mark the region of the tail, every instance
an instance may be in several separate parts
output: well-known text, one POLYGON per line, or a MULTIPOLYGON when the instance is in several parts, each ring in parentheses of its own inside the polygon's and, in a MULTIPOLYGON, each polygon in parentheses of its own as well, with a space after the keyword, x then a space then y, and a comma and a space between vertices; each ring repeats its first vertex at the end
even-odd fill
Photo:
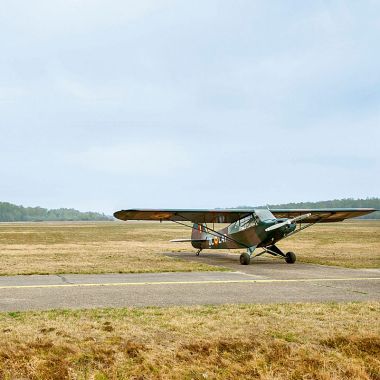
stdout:
POLYGON ((206 242, 207 240, 206 224, 198 224, 194 223, 192 228, 192 232, 191 239, 175 239, 170 241, 173 242, 191 242, 192 246, 199 249, 205 247, 202 247, 202 243, 206 242))
POLYGON ((207 236, 206 224, 200 224, 194 223, 192 229, 193 227, 192 231, 191 240, 195 240, 200 241, 206 240, 207 236))

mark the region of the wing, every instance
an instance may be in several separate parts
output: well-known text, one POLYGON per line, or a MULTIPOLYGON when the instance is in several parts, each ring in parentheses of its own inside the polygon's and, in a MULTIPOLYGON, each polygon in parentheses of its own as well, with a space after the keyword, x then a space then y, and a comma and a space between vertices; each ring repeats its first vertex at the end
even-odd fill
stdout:
MULTIPOLYGON (((189 221, 195 223, 232 223, 254 213, 255 209, 209 209, 198 210, 182 209, 131 209, 129 210, 121 210, 114 213, 114 217, 121 220, 143 220, 166 221, 189 221)), ((369 208, 354 209, 270 209, 276 218, 293 218, 300 215, 311 214, 308 218, 302 220, 302 223, 329 222, 337 222, 349 218, 361 216, 378 210, 369 208)))
POLYGON ((379 210, 371 208, 355 208, 351 209, 345 208, 333 208, 331 209, 272 209, 270 210, 276 218, 293 218, 297 216, 306 214, 310 213, 311 215, 308 217, 303 219, 301 223, 314 223, 337 222, 342 221, 346 219, 352 218, 368 214, 379 210))
POLYGON ((145 220, 168 221, 190 221, 194 223, 232 223, 255 212, 253 209, 227 210, 200 210, 178 209, 155 210, 149 209, 135 209, 133 210, 121 210, 114 213, 115 218, 123 220, 145 220))

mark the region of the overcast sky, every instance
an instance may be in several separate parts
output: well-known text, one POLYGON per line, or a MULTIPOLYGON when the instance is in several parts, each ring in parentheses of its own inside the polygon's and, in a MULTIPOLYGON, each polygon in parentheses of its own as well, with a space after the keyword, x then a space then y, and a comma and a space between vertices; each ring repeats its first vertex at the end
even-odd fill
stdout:
POLYGON ((121 208, 147 207, 186 208, 227 207, 380 195, 380 1, 191 1, 11 0, 0 0, 0 200, 28 206, 66 207, 110 213, 121 208))

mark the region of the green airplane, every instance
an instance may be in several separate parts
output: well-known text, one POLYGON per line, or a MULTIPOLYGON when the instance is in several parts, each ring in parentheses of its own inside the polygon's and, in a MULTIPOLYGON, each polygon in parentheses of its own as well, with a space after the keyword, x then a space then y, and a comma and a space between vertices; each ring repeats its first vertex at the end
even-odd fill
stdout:
POLYGON ((169 221, 192 228, 191 239, 176 239, 172 242, 190 242, 197 251, 198 256, 203 249, 237 249, 246 248, 246 252, 240 255, 240 264, 249 265, 252 258, 260 256, 265 253, 285 259, 290 265, 296 261, 296 255, 292 252, 284 253, 276 244, 281 240, 297 233, 317 223, 339 222, 343 220, 368 214, 379 210, 371 208, 362 208, 348 209, 344 208, 334 209, 256 209, 193 210, 185 209, 141 209, 121 210, 114 213, 114 217, 121 220, 142 220, 169 221), (215 224, 229 224, 220 230, 215 230, 215 224), (256 248, 262 248, 260 252, 254 254, 256 248), (192 226, 185 223, 192 222, 192 226))

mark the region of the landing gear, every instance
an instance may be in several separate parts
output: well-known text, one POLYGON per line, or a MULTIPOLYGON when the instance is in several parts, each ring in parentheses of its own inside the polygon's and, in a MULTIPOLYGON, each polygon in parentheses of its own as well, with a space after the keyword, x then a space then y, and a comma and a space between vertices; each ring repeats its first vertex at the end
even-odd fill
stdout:
POLYGON ((250 263, 251 256, 247 252, 240 255, 240 264, 245 265, 249 265, 250 263))
POLYGON ((199 256, 201 251, 202 251, 202 249, 198 249, 197 253, 196 251, 196 256, 199 256))
POLYGON ((296 255, 292 252, 283 253, 276 245, 271 245, 273 246, 266 247, 264 248, 265 252, 277 257, 281 257, 285 259, 286 263, 291 264, 295 263, 296 261, 296 255))
POLYGON ((292 252, 287 252, 285 256, 285 260, 287 262, 285 263, 292 264, 296 262, 296 255, 292 252))
POLYGON ((251 258, 254 251, 256 247, 257 246, 247 247, 247 252, 244 253, 240 255, 240 264, 243 265, 249 265, 250 263, 251 258))

